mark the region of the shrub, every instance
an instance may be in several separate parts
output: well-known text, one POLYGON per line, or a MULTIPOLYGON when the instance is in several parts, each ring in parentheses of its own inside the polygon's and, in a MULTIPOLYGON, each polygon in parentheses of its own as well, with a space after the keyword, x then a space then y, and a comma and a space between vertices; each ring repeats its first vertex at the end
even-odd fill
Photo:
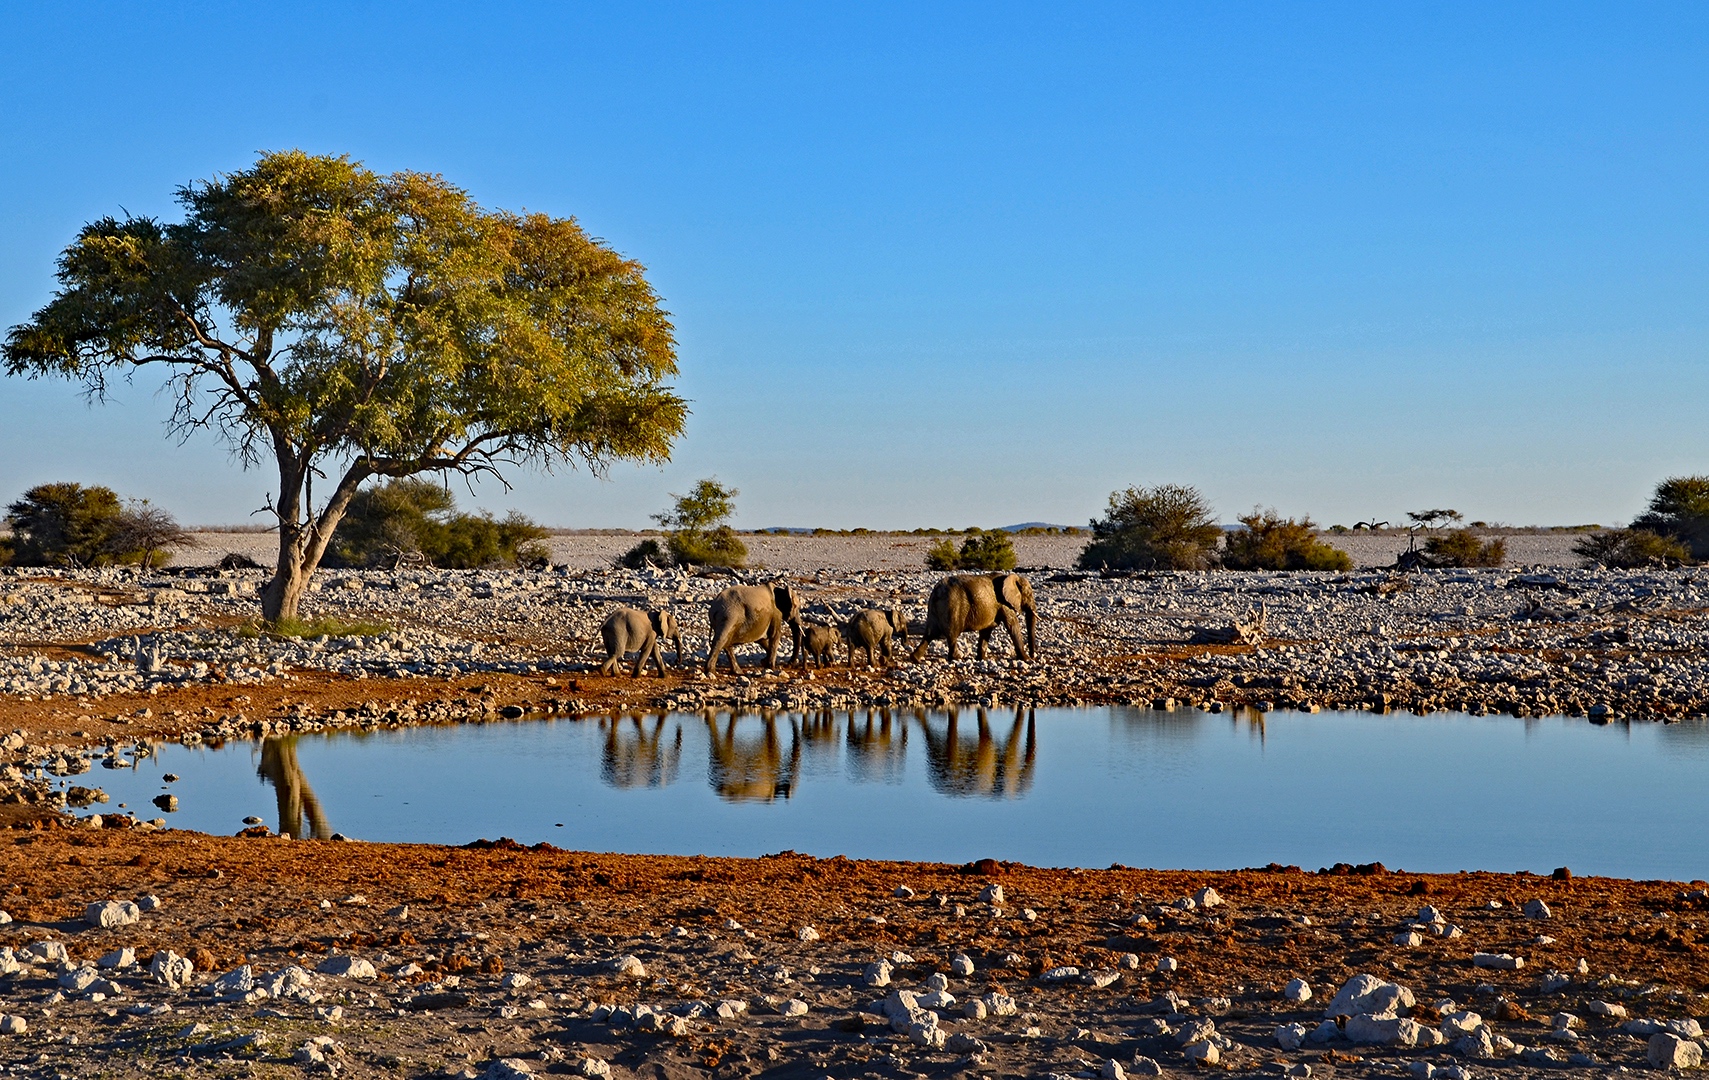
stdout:
POLYGON ((1226 567, 1241 570, 1351 570, 1351 558, 1344 552, 1318 540, 1315 527, 1309 516, 1298 520, 1279 517, 1275 511, 1256 509, 1239 519, 1245 528, 1226 537, 1222 560, 1226 567))
POLYGON ((671 565, 673 559, 657 538, 646 538, 616 558, 616 564, 627 569, 640 569, 649 564, 663 567, 671 565))
POLYGON ((198 546, 195 536, 182 528, 170 513, 144 499, 128 501, 116 523, 112 548, 119 562, 149 568, 165 565, 170 559, 169 548, 198 546))
POLYGON ((1506 556, 1505 540, 1498 537, 1483 542, 1472 529, 1462 528, 1429 538, 1425 545, 1425 553, 1432 565, 1440 567, 1498 567, 1504 563, 1506 556))
POLYGON ((1588 565, 1627 569, 1654 566, 1676 566, 1691 560, 1691 553, 1686 546, 1670 538, 1648 531, 1634 528, 1604 531, 1584 536, 1575 543, 1573 549, 1588 565))
POLYGON ((715 477, 699 480, 686 495, 672 495, 675 504, 672 510, 652 516, 668 530, 667 543, 671 560, 680 565, 726 566, 739 567, 745 565, 747 549, 727 522, 735 513, 735 500, 739 490, 722 485, 715 477))
POLYGON ((65 482, 34 486, 7 508, 6 519, 13 530, 13 560, 20 565, 50 565, 86 567, 110 563, 114 556, 114 543, 124 508, 114 490, 103 486, 85 487, 77 483, 65 482))
POLYGON ((354 497, 329 546, 326 562, 334 566, 371 567, 391 563, 416 555, 443 569, 470 569, 501 565, 537 566, 549 560, 549 550, 539 542, 547 533, 528 518, 513 511, 501 520, 488 513, 473 515, 455 512, 455 500, 449 490, 428 480, 409 476, 362 490, 354 497))
POLYGON ((1669 538, 1685 546, 1693 558, 1701 560, 1709 557, 1709 476, 1670 477, 1657 486, 1646 513, 1632 522, 1631 529, 1669 538))
POLYGON ((940 570, 975 570, 998 571, 1014 569, 1016 561, 1010 536, 1002 531, 987 532, 974 530, 963 539, 959 551, 948 538, 941 540, 928 549, 926 563, 929 568, 940 570))
POLYGON ((1159 485, 1152 488, 1132 488, 1112 493, 1104 519, 1091 521, 1092 540, 1078 557, 1077 564, 1081 569, 1096 569, 1106 566, 1121 569, 1202 569, 1211 565, 1223 531, 1216 523, 1211 508, 1197 488, 1179 485, 1159 485))

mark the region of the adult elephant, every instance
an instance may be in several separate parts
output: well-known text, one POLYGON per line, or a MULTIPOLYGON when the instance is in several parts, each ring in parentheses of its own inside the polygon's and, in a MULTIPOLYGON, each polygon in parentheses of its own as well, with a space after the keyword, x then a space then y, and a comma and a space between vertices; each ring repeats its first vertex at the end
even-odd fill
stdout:
POLYGON ((1036 608, 1033 591, 1027 579, 1018 574, 995 573, 987 575, 954 575, 939 581, 928 597, 926 626, 920 643, 911 656, 916 662, 923 659, 931 642, 939 638, 947 640, 950 660, 957 660, 957 639, 964 632, 978 633, 977 659, 984 660, 989 639, 999 624, 1007 630, 1019 658, 1030 659, 1036 651, 1035 636, 1036 608), (1025 616, 1026 640, 1023 647, 1017 616, 1025 616))
POLYGON ((707 663, 707 674, 715 676, 719 655, 727 651, 732 672, 740 673, 734 646, 764 640, 767 647, 767 668, 776 668, 778 650, 784 626, 791 628, 792 660, 802 657, 800 604, 793 590, 788 585, 778 584, 770 586, 733 586, 722 591, 711 602, 709 617, 712 642, 707 663))

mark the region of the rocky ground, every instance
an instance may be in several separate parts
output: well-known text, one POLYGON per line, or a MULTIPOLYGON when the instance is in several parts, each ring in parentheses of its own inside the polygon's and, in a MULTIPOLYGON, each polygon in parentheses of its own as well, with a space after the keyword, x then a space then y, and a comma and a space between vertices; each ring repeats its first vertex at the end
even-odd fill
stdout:
POLYGON ((1136 1076, 1216 1070, 1278 1076, 1526 1077, 1692 1063, 1709 1003, 1702 886, 1483 874, 1417 876, 1372 867, 1203 873, 1044 870, 991 862, 955 866, 814 859, 789 852, 758 860, 593 855, 499 841, 460 848, 280 840, 257 828, 244 838, 37 828, 0 845, 0 900, 12 918, 0 930, 0 1065, 9 1075, 55 1077, 260 1076, 291 1074, 512 1079, 530 1075, 686 1077, 1136 1076))
MULTIPOLYGON (((599 715, 626 708, 800 710, 1111 702, 1211 709, 1400 708, 1586 714, 1593 720, 1666 721, 1709 713, 1709 580, 1698 571, 1536 570, 1100 576, 1048 569, 1031 574, 1039 599, 1039 658, 1018 663, 1001 637, 987 659, 946 660, 943 645, 887 671, 845 668, 634 678, 597 675, 596 626, 614 604, 670 605, 703 655, 706 603, 731 577, 563 568, 546 571, 325 573, 303 614, 386 624, 381 634, 300 640, 255 630, 257 572, 203 570, 141 578, 121 572, 0 572, 0 824, 0 909, 0 1065, 19 1076, 256 1075, 279 1070, 516 1080, 524 1072, 663 1076, 1116 1075, 1192 1069, 1463 1078, 1480 1070, 1610 1069, 1693 1059, 1709 981, 1698 940, 1703 884, 1388 874, 1379 868, 1204 874, 855 863, 786 855, 754 861, 588 855, 502 844, 475 850, 276 840, 258 825, 237 839, 182 834, 101 806, 97 766, 122 767, 166 739, 216 741, 292 730, 476 721, 496 715, 599 715), (1257 610, 1266 629, 1257 644, 1193 644, 1257 610)), ((899 603, 918 624, 934 573, 832 566, 743 576, 789 578, 818 622, 899 603)))

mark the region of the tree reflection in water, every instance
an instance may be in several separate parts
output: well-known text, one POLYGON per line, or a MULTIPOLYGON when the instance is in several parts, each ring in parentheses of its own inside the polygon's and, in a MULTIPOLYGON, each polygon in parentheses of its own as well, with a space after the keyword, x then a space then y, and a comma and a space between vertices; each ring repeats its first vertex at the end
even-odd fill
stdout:
POLYGON ((945 713, 943 731, 934 730, 934 722, 922 709, 914 713, 925 739, 931 783, 936 790, 954 796, 1018 797, 1031 788, 1037 751, 1034 710, 1018 707, 1007 735, 1000 740, 994 736, 985 708, 976 709, 975 731, 968 733, 961 723, 959 709, 945 713))
POLYGON ((318 799, 304 777, 297 755, 297 736, 263 739, 258 775, 271 783, 275 788, 279 819, 279 832, 295 839, 328 839, 332 832, 318 799))
POLYGON ((733 801, 771 801, 790 797, 799 774, 802 752, 801 732, 794 720, 788 720, 790 746, 787 761, 784 757, 776 713, 767 712, 758 716, 726 714, 721 729, 717 713, 709 713, 706 718, 710 743, 709 782, 720 797, 733 801))
POLYGON ((638 713, 626 718, 601 719, 606 734, 602 754, 602 776, 606 783, 618 788, 655 788, 667 786, 677 780, 683 737, 680 723, 674 723, 674 738, 666 742, 663 736, 669 717, 662 713, 652 719, 650 729, 648 718, 638 713))

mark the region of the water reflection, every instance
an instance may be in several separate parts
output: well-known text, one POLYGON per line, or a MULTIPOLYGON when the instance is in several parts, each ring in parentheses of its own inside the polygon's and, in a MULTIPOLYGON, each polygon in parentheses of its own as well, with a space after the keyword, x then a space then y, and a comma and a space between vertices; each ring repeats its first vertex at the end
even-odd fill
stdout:
POLYGON ((332 832, 318 799, 305 778, 297 757, 297 736, 264 739, 257 773, 275 787, 279 821, 278 831, 295 839, 328 839, 332 832))
MULTIPOLYGON (((904 767, 907 742, 907 725, 893 719, 890 709, 870 710, 861 719, 851 712, 847 719, 847 744, 850 777, 859 782, 900 783, 904 780, 904 767)), ((832 713, 826 712, 820 715, 827 721, 832 720, 832 713)))
POLYGON ((914 714, 925 740, 929 773, 933 789, 948 795, 1014 798, 1025 794, 1032 784, 1037 750, 1034 711, 1019 707, 1005 736, 995 737, 986 709, 977 709, 971 732, 961 723, 960 711, 952 709, 942 716, 941 729, 922 709, 914 714))
POLYGON ((678 776, 683 737, 680 723, 672 723, 667 714, 662 713, 652 718, 650 729, 648 718, 639 714, 624 718, 601 719, 606 735, 602 750, 602 777, 607 784, 619 788, 660 788, 673 783, 678 776), (674 730, 674 737, 667 741, 663 736, 668 723, 674 730))
POLYGON ((733 801, 770 801, 791 796, 800 769, 802 753, 802 734, 794 720, 788 721, 789 745, 787 761, 784 754, 776 714, 766 713, 758 716, 726 714, 721 728, 717 714, 707 715, 706 722, 709 738, 709 782, 720 797, 733 801))

